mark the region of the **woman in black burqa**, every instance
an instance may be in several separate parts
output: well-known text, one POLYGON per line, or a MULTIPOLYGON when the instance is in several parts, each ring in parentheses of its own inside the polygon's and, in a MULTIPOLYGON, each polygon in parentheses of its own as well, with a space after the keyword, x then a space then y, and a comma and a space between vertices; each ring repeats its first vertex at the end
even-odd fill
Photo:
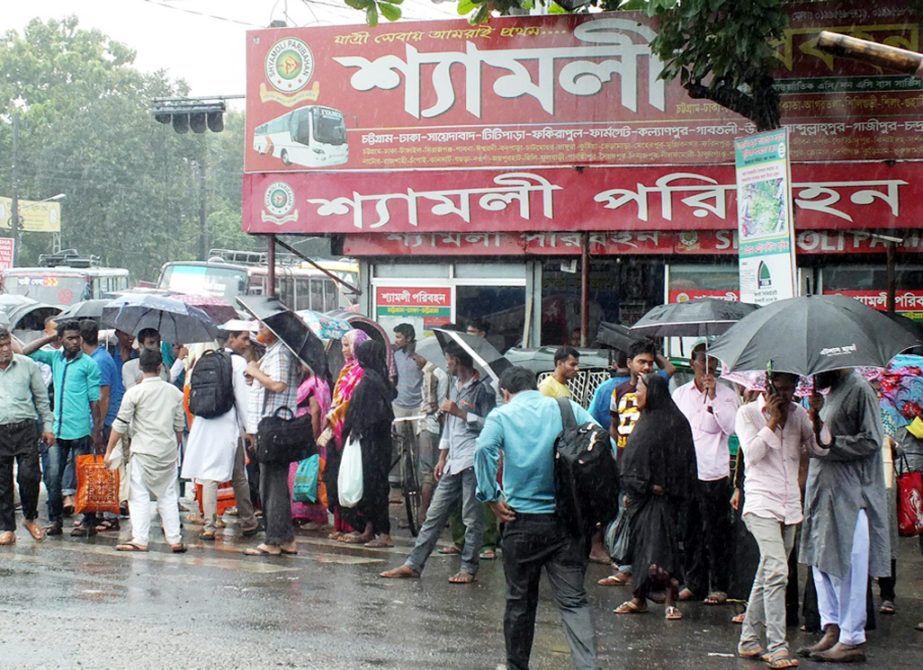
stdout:
POLYGON ((355 509, 348 511, 347 518, 354 529, 364 528, 362 533, 349 541, 371 547, 391 547, 389 512, 389 487, 388 474, 391 467, 392 442, 391 428, 394 417, 392 404, 397 392, 388 380, 385 346, 380 342, 370 339, 360 344, 356 349, 355 355, 358 363, 363 369, 363 375, 353 394, 345 419, 343 434, 344 445, 351 435, 358 437, 361 447, 363 475, 363 497, 355 509))
POLYGON ((691 429, 687 420, 670 396, 667 380, 656 374, 648 374, 639 379, 636 403, 640 410, 640 416, 628 440, 621 462, 621 482, 629 519, 633 598, 619 606, 614 612, 622 614, 647 612, 647 598, 658 598, 661 591, 665 597, 667 620, 677 620, 683 617, 675 605, 682 562, 678 546, 678 517, 684 501, 692 494, 697 477, 696 458, 691 429))

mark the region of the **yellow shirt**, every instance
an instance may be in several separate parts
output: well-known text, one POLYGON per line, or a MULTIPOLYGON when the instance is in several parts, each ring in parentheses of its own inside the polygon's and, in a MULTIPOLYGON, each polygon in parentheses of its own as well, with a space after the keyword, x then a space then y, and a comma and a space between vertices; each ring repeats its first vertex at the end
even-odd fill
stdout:
POLYGON ((571 394, 570 390, 566 385, 559 382, 555 379, 553 375, 549 375, 538 385, 538 389, 543 395, 554 398, 570 398, 571 394))

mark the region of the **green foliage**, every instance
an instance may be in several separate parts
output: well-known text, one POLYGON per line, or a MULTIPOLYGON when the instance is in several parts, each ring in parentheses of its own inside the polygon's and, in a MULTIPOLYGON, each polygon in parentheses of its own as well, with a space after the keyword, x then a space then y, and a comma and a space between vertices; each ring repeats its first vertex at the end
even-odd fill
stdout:
MULTIPOLYGON (((0 37, 0 194, 12 194, 10 104, 20 96, 27 105, 20 113, 18 180, 20 198, 38 200, 62 192, 68 195, 62 202, 62 245, 98 255, 108 264, 130 268, 135 279, 155 279, 160 265, 167 260, 194 257, 197 251, 199 198, 199 163, 207 150, 208 219, 221 226, 220 236, 231 237, 230 221, 240 230, 241 182, 244 137, 242 113, 226 113, 224 133, 177 135, 170 126, 154 122, 149 110, 151 98, 188 94, 185 83, 169 81, 163 72, 142 73, 133 68, 134 51, 98 32, 80 29, 76 17, 44 22, 32 20, 23 32, 11 31, 0 37)), ((39 254, 49 252, 52 242, 49 234, 25 233, 19 264, 34 264, 39 254)), ((235 244, 253 243, 243 235, 235 244)))

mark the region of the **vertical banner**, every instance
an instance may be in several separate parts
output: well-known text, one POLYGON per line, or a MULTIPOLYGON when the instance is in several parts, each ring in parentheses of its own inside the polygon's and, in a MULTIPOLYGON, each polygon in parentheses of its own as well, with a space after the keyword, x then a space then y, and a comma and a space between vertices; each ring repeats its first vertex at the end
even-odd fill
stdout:
POLYGON ((796 296, 795 242, 792 211, 791 174, 788 127, 735 140, 738 216, 740 301, 762 305, 796 296))
POLYGON ((15 238, 0 238, 0 270, 5 270, 13 267, 13 263, 15 243, 15 238))

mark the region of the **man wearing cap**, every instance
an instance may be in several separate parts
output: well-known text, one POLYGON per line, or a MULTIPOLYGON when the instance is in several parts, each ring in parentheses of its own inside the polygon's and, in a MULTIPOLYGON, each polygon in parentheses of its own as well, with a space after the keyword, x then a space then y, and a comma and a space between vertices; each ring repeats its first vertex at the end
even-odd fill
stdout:
POLYGON ((685 587, 679 594, 680 600, 690 600, 706 594, 705 604, 721 604, 726 602, 729 582, 730 553, 733 525, 730 503, 731 493, 728 440, 734 432, 738 401, 736 393, 728 387, 717 382, 718 360, 707 355, 707 343, 703 339, 694 346, 690 360, 695 379, 675 390, 672 398, 691 425, 696 453, 698 478, 696 495, 689 501, 686 513, 685 551, 684 560, 685 587))

